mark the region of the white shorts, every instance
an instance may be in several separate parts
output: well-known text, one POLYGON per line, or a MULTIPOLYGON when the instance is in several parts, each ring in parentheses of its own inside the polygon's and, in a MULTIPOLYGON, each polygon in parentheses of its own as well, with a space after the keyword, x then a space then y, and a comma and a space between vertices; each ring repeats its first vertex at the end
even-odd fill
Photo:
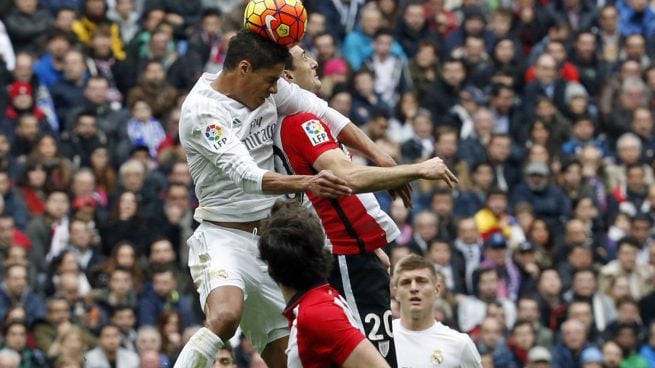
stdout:
POLYGON ((268 273, 266 264, 259 258, 258 243, 259 236, 243 231, 221 227, 203 222, 187 241, 189 248, 188 264, 194 284, 200 296, 200 303, 204 310, 207 297, 211 291, 221 286, 235 286, 243 290, 245 302, 240 327, 253 345, 261 353, 268 343, 289 335, 288 322, 282 314, 285 304, 281 291, 268 273))

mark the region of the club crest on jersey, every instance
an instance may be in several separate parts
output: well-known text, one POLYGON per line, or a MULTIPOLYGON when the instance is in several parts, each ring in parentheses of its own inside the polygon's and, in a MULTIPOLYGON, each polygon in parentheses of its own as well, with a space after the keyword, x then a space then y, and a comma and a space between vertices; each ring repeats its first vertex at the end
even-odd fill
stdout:
POLYGON ((380 341, 382 342, 378 342, 378 349, 381 355, 386 358, 389 352, 390 346, 390 342, 388 341, 380 341))
POLYGON ((227 141, 227 139, 224 135, 221 127, 215 124, 211 124, 206 127, 205 132, 205 136, 209 143, 213 145, 215 149, 221 148, 227 141))
POLYGON ((310 140, 313 146, 329 141, 328 136, 322 124, 317 120, 310 120, 302 124, 303 130, 310 140))
POLYGON ((434 351, 433 352, 431 356, 431 362, 436 365, 437 365, 441 364, 444 360, 443 353, 441 350, 438 349, 434 351))

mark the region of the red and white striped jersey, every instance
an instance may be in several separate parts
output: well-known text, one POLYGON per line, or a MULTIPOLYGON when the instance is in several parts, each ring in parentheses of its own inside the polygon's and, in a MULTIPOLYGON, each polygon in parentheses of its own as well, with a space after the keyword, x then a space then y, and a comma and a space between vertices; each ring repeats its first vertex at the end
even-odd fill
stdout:
MULTIPOLYGON (((307 192, 308 197, 320 218, 333 254, 341 255, 358 254, 373 251, 388 244, 399 236, 399 230, 393 221, 380 207, 374 195, 370 193, 362 193, 343 197, 337 200, 331 199, 319 198, 307 192)), ((340 148, 329 127, 312 113, 300 113, 285 117, 282 121, 275 139, 276 146, 281 149, 286 168, 288 174, 305 175, 313 175, 317 173, 313 166, 314 162, 326 151, 340 148)))
POLYGON ((352 352, 365 338, 359 329, 346 302, 335 289, 328 284, 322 284, 304 293, 294 296, 283 313, 289 321, 290 333, 287 351, 287 367, 292 368, 326 368, 342 366, 352 352))

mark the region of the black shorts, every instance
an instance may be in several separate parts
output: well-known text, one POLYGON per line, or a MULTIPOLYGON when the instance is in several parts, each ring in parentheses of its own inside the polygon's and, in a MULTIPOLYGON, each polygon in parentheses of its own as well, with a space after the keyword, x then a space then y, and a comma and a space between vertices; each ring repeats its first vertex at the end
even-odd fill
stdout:
POLYGON ((367 253, 356 255, 333 255, 334 262, 329 282, 345 298, 357 321, 364 329, 364 333, 367 338, 379 351, 391 367, 397 367, 396 352, 393 338, 392 323, 392 316, 390 308, 390 276, 385 267, 375 253, 367 253))

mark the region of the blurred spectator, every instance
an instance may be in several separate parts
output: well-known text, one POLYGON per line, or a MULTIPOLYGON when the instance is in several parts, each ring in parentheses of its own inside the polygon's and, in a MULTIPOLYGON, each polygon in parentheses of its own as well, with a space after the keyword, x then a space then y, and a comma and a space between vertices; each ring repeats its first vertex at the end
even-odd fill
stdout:
POLYGON ((131 146, 127 134, 127 122, 129 118, 127 111, 120 109, 120 105, 110 101, 109 94, 109 83, 107 79, 101 76, 92 76, 87 80, 84 92, 84 100, 70 111, 66 121, 65 129, 69 132, 73 130, 78 117, 82 113, 93 113, 96 118, 96 124, 98 128, 105 136, 107 140, 107 146, 111 153, 111 160, 116 163, 125 162, 131 146))
POLYGON ((418 109, 416 113, 411 119, 413 131, 412 137, 403 142, 401 146, 401 155, 410 163, 426 159, 432 156, 434 152, 434 137, 433 133, 434 129, 434 124, 432 120, 432 116, 427 109, 418 109))
POLYGON ((493 318, 486 318, 481 324, 480 332, 477 347, 481 354, 491 354, 492 356, 494 366, 511 368, 515 368, 519 367, 514 360, 514 358, 505 341, 502 336, 502 332, 503 328, 497 320, 493 318))
POLYGON ((558 343, 552 348, 553 360, 553 367, 555 368, 576 367, 581 365, 581 355, 585 348, 592 346, 586 341, 587 335, 585 325, 581 321, 574 319, 569 319, 563 323, 561 329, 562 341, 558 343))
POLYGON ((83 111, 77 116, 73 130, 70 134, 63 134, 62 143, 62 154, 72 161, 75 167, 91 167, 91 154, 96 148, 106 143, 106 139, 102 133, 98 128, 97 123, 97 119, 94 112, 88 111, 83 111))
POLYGON ((483 322, 488 305, 498 302, 501 305, 505 315, 506 328, 511 328, 514 324, 516 317, 516 307, 510 300, 500 297, 498 293, 499 283, 499 277, 497 269, 490 267, 480 268, 474 275, 474 280, 475 290, 473 295, 469 295, 459 304, 458 309, 459 326, 462 331, 469 332, 476 328, 483 322))
POLYGON ((533 325, 527 321, 517 320, 516 324, 512 327, 508 341, 508 346, 514 356, 514 361, 517 366, 524 367, 528 362, 528 354, 531 348, 533 348, 536 344, 536 334, 533 325))
POLYGON ((559 187, 550 182, 550 170, 546 164, 542 162, 534 162, 527 165, 524 171, 525 179, 521 184, 517 185, 512 193, 512 199, 515 204, 524 201, 529 203, 533 206, 535 215, 545 218, 551 230, 556 233, 561 233, 563 226, 564 220, 570 217, 571 210, 570 200, 559 187))
POLYGON ((350 112, 354 123, 358 125, 364 125, 376 115, 385 114, 389 107, 385 105, 380 94, 376 92, 374 87, 375 79, 372 71, 363 68, 352 75, 352 104, 350 112))
POLYGON ((493 234, 500 233, 513 245, 525 240, 525 236, 522 231, 516 220, 509 212, 507 193, 499 188, 492 188, 487 193, 484 205, 474 216, 479 233, 484 241, 490 238, 493 234))
POLYGON ((182 325, 186 328, 197 323, 197 318, 193 312, 191 296, 183 293, 179 288, 175 279, 173 270, 165 268, 154 270, 152 287, 145 290, 141 297, 139 308, 139 316, 138 320, 140 325, 156 325, 157 319, 161 312, 172 308, 179 309, 182 321, 182 325))
POLYGON ((547 348, 550 348, 553 342, 553 333, 546 326, 542 325, 540 321, 539 306, 537 301, 534 297, 522 296, 517 303, 518 306, 517 311, 517 320, 523 320, 532 324, 536 335, 536 345, 543 346, 547 348))
POLYGON ((621 81, 620 88, 616 100, 614 100, 612 107, 608 114, 602 121, 604 130, 606 131, 612 142, 618 146, 617 139, 625 133, 629 132, 632 116, 636 109, 640 107, 647 106, 647 88, 643 81, 637 77, 628 77, 621 81))
POLYGON ((85 361, 84 368, 98 368, 110 366, 133 368, 138 367, 139 360, 138 355, 133 352, 124 349, 120 347, 120 331, 118 327, 114 325, 109 324, 101 327, 97 347, 87 352, 84 357, 85 361))
POLYGON ((64 359, 71 359, 81 364, 86 350, 88 346, 95 346, 95 337, 93 337, 93 344, 89 345, 84 339, 84 332, 79 326, 71 325, 66 328, 63 328, 58 334, 47 353, 49 361, 59 362, 64 359))
POLYGON ((137 320, 135 309, 127 305, 117 305, 112 308, 113 312, 111 322, 112 323, 119 327, 121 335, 121 347, 131 351, 136 352, 137 333, 135 328, 137 320))
POLYGON ((28 210, 24 201, 17 190, 11 186, 9 173, 0 170, 0 195, 2 198, 2 205, 1 207, 3 215, 11 215, 14 219, 15 225, 20 229, 25 229, 28 221, 28 210))
POLYGON ((587 339, 591 341, 599 341, 599 334, 603 332, 611 322, 617 318, 617 312, 611 299, 601 291, 598 290, 595 273, 590 269, 577 271, 573 276, 573 283, 570 290, 564 294, 564 299, 569 303, 569 317, 577 319, 575 306, 578 302, 585 303, 585 309, 583 313, 577 315, 583 315, 586 320, 584 320, 587 331, 587 339), (593 316, 593 320, 589 317, 593 316))
POLYGON ((125 91, 130 82, 132 75, 128 68, 128 64, 112 52, 112 43, 111 35, 105 27, 94 30, 91 37, 89 57, 85 60, 91 76, 103 76, 109 83, 109 101, 121 103, 124 97, 121 90, 125 91))
POLYGON ((654 24, 655 20, 655 11, 650 7, 646 1, 636 0, 619 0, 616 5, 620 15, 619 20, 619 28, 622 35, 627 36, 634 34, 642 34, 645 36, 651 36, 655 34, 655 28, 654 24))
POLYGON ((46 9, 38 8, 38 0, 14 0, 15 7, 8 12, 3 19, 8 33, 17 53, 24 51, 36 54, 40 53, 45 43, 46 32, 50 27, 52 23, 52 18, 46 9))
POLYGON ((27 346, 28 326, 24 321, 9 321, 4 327, 4 343, 0 348, 0 349, 9 349, 19 354, 21 358, 21 366, 38 368, 47 367, 45 354, 41 351, 36 349, 32 349, 27 346))
POLYGON ((630 294, 633 298, 638 299, 648 294, 653 288, 653 280, 652 271, 645 265, 637 264, 636 260, 639 249, 639 244, 636 239, 630 237, 626 237, 619 241, 617 256, 616 260, 610 262, 601 269, 599 279, 602 290, 612 279, 622 275, 627 276, 629 281, 630 294))
POLYGON ((433 212, 425 210, 418 213, 414 216, 413 226, 414 230, 413 239, 408 245, 412 252, 421 255, 425 255, 428 249, 429 243, 432 239, 438 235, 438 218, 433 212))
POLYGON ((203 66, 207 64, 218 63, 221 56, 220 52, 221 44, 221 40, 224 35, 222 33, 222 13, 216 8, 206 8, 202 13, 200 25, 195 27, 189 41, 189 52, 196 53, 198 58, 202 61, 203 66))
POLYGON ((63 74, 60 80, 49 87, 55 105, 57 116, 60 121, 65 121, 68 114, 75 105, 83 98, 84 92, 84 87, 87 77, 87 68, 84 62, 84 56, 80 51, 74 50, 70 50, 64 56, 62 60, 63 66, 62 68, 63 74))
POLYGON ((100 233, 103 240, 103 244, 102 248, 104 254, 109 254, 114 247, 121 241, 129 241, 135 245, 138 254, 145 254, 148 235, 144 233, 145 227, 145 220, 141 214, 141 209, 143 205, 138 199, 137 195, 131 191, 125 191, 117 196, 117 200, 110 214, 107 222, 104 226, 100 228, 100 233))
POLYGON ((597 47, 599 52, 599 58, 613 65, 617 60, 619 56, 620 44, 620 33, 618 25, 618 10, 614 5, 606 4, 599 11, 598 20, 599 30, 596 36, 597 38, 597 47))
POLYGON ((175 310, 169 310, 161 313, 158 322, 158 327, 162 340, 161 352, 171 360, 175 361, 179 353, 183 346, 184 342, 182 339, 182 327, 180 314, 175 310))
POLYGON ((46 313, 46 309, 42 297, 30 290, 28 282, 28 270, 25 265, 16 264, 12 265, 5 265, 4 280, 0 289, 0 319, 4 320, 5 315, 11 307, 18 305, 23 306, 27 312, 28 324, 36 320, 44 317, 46 313))
POLYGON ((111 51, 114 57, 118 60, 124 60, 126 56, 123 47, 119 25, 110 21, 106 16, 107 6, 105 1, 99 0, 84 0, 81 11, 81 19, 73 21, 72 28, 80 42, 87 46, 91 46, 94 37, 94 33, 99 32, 104 32, 110 37, 111 47, 111 51))
POLYGON ((127 96, 127 106, 133 107, 136 101, 144 101, 151 109, 151 114, 156 118, 162 118, 168 110, 174 105, 178 95, 178 91, 166 81, 166 72, 161 62, 157 61, 149 61, 145 66, 141 75, 140 82, 130 90, 127 96))
POLYGON ((559 111, 566 111, 565 93, 567 82, 563 79, 557 76, 557 64, 555 58, 549 54, 545 53, 538 57, 535 66, 535 79, 527 84, 522 100, 523 104, 526 108, 525 114, 531 116, 535 113, 531 108, 536 106, 537 97, 542 96, 547 97, 554 101, 555 105, 559 111))
POLYGON ((643 345, 639 351, 639 355, 645 359, 651 367, 655 362, 655 323, 650 323, 648 326, 648 337, 643 345))
POLYGON ((158 148, 165 138, 165 133, 159 120, 154 117, 152 108, 145 99, 138 99, 134 98, 130 105, 130 112, 131 118, 127 124, 127 131, 129 139, 134 147, 144 146, 148 148, 149 157, 156 157, 158 148))
POLYGON ((482 266, 487 267, 495 267, 498 277, 498 288, 497 292, 499 297, 506 298, 515 301, 518 297, 519 289, 521 282, 519 270, 513 262, 508 254, 508 245, 505 236, 499 232, 494 232, 484 241, 483 258, 482 266))
POLYGON ((604 362, 604 367, 611 368, 619 368, 621 364, 623 358, 623 354, 621 349, 616 342, 612 341, 608 341, 604 343, 602 349, 604 362))
POLYGON ((568 305, 561 297, 562 289, 561 279, 557 271, 551 268, 547 268, 542 271, 538 280, 538 291, 537 298, 539 305, 541 323, 555 333, 559 330, 560 325, 566 318, 566 313, 568 305))
POLYGON ((623 356, 621 363, 622 366, 640 368, 646 368, 649 366, 647 361, 637 353, 638 343, 638 326, 634 323, 622 323, 617 326, 615 338, 616 342, 622 350, 623 356))
POLYGON ((485 44, 488 45, 492 44, 493 38, 492 32, 486 28, 487 23, 483 9, 477 4, 462 8, 463 18, 459 27, 449 34, 446 38, 442 47, 441 54, 445 57, 453 55, 453 51, 463 46, 464 46, 466 38, 470 36, 483 38, 485 44))
POLYGON ((439 117, 446 116, 452 106, 458 102, 460 90, 464 87, 464 83, 467 76, 465 66, 463 60, 452 58, 447 58, 441 61, 440 70, 440 76, 429 86, 421 100, 421 106, 429 110, 434 117, 439 117))
POLYGON ((411 80, 407 66, 406 61, 392 54, 392 45, 394 41, 392 32, 388 29, 378 29, 373 36, 373 53, 363 61, 362 65, 373 72, 375 76, 374 89, 381 97, 385 105, 391 107, 396 105, 401 94, 409 90, 411 86, 411 80))
MULTIPOLYGON (((378 7, 371 2, 361 9, 358 25, 353 31, 348 33, 343 41, 342 52, 344 56, 354 70, 359 70, 366 59, 372 55, 374 51, 372 41, 375 34, 382 26, 382 13, 378 7)), ((405 60, 406 56, 398 42, 393 41, 391 48, 391 53, 395 56, 405 60)))
POLYGON ((30 253, 30 263, 36 266, 37 271, 39 275, 39 284, 44 283, 48 262, 62 251, 68 241, 68 219, 67 215, 69 208, 69 199, 65 192, 59 191, 53 191, 48 194, 46 201, 46 209, 44 215, 31 220, 26 229, 26 233, 32 244, 32 249, 30 253))
POLYGON ((598 368, 602 367, 603 360, 603 356, 601 352, 598 348, 594 347, 588 347, 582 352, 581 359, 581 364, 583 368, 598 368))
POLYGON ((528 352, 527 359, 528 362, 527 367, 530 368, 550 368, 551 366, 550 364, 552 360, 552 356, 548 349, 544 347, 540 346, 535 346, 528 352))
MULTIPOLYGON (((124 306, 132 309, 136 309, 138 305, 138 297, 134 285, 131 274, 129 270, 121 267, 117 267, 109 274, 109 281, 107 287, 102 289, 98 290, 94 296, 95 302, 102 311, 105 316, 112 315, 116 308, 124 306)), ((124 333, 125 326, 121 329, 124 333)))
POLYGON ((437 37, 430 29, 427 21, 423 3, 416 1, 412 2, 408 2, 402 9, 402 17, 396 27, 395 37, 402 47, 404 52, 409 58, 413 58, 417 53, 421 40, 435 38, 437 37))
POLYGON ((144 7, 144 12, 152 8, 163 9, 166 14, 165 19, 173 25, 183 30, 187 29, 190 25, 198 24, 200 20, 201 6, 201 0, 192 0, 180 3, 180 2, 173 0, 146 0, 144 7))
POLYGON ((135 0, 117 0, 115 7, 107 11, 107 18, 119 26, 121 39, 123 45, 129 44, 129 43, 139 31, 139 13, 135 6, 135 0))
POLYGON ((537 282, 540 271, 540 268, 538 264, 537 252, 539 251, 534 243, 526 240, 520 243, 513 253, 513 262, 519 273, 519 278, 521 282, 518 293, 518 296, 529 295, 534 295, 537 291, 537 282))
POLYGON ((136 342, 137 352, 141 355, 147 352, 154 352, 158 355, 160 364, 165 367, 170 364, 169 358, 161 352, 162 344, 162 338, 157 328, 153 326, 143 326, 138 329, 136 342))

